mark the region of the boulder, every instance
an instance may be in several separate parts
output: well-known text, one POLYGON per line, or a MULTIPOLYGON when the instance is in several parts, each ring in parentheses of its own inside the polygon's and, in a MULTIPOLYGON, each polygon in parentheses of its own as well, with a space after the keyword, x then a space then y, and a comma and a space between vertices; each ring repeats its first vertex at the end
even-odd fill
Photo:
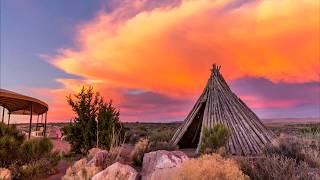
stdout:
POLYGON ((186 160, 188 160, 188 158, 186 154, 180 151, 171 151, 160 150, 151 152, 145 154, 143 159, 142 176, 142 180, 166 180, 175 169, 175 168, 180 167, 182 163, 186 160))
POLYGON ((92 180, 134 180, 138 179, 138 172, 130 166, 121 164, 122 163, 116 162, 94 176, 93 175, 92 180))
POLYGON ((4 168, 0 168, 0 180, 11 180, 12 178, 11 171, 8 169, 4 168))

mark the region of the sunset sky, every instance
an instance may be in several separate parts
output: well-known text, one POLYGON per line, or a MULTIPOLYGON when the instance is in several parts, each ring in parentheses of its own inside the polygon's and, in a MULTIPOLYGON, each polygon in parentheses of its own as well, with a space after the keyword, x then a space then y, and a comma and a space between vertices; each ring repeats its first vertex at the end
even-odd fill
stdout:
POLYGON ((122 121, 157 121, 166 122, 183 120, 202 91, 209 77, 211 65, 215 63, 222 66, 221 71, 233 91, 242 99, 262 118, 311 117, 320 117, 320 1, 315 0, 108 0, 1 0, 1 87, 10 90, 36 97, 49 103, 49 121, 68 121, 74 116, 66 102, 66 96, 70 93, 77 92, 84 85, 91 85, 107 99, 111 99, 120 110, 122 121))

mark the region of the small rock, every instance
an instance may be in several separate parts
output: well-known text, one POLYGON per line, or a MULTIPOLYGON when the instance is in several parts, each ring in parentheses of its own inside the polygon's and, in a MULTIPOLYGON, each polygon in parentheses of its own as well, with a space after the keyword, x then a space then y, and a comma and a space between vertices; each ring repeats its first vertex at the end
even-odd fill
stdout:
POLYGON ((4 168, 0 168, 0 180, 11 180, 12 178, 11 171, 8 169, 4 168))
POLYGON ((188 160, 188 158, 186 154, 180 151, 173 151, 157 150, 159 151, 155 151, 148 153, 145 154, 143 159, 142 176, 142 180, 165 180, 168 178, 175 168, 180 167, 182 163, 186 160, 188 160))
POLYGON ((137 171, 130 166, 121 164, 122 163, 117 162, 113 164, 105 169, 94 176, 93 175, 92 180, 135 180, 138 178, 138 174, 137 171))

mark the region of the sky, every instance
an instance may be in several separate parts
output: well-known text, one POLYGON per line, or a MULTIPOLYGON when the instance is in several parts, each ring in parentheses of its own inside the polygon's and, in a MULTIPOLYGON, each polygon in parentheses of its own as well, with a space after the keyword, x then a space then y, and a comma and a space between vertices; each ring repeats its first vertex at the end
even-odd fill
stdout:
POLYGON ((261 118, 297 118, 320 117, 320 2, 313 0, 159 0, 54 0, 31 0, 27 1, 15 0, 1 0, 1 79, 0 84, 3 88, 35 97, 45 101, 49 104, 48 121, 69 121, 74 115, 66 101, 66 96, 79 91, 81 87, 91 85, 107 99, 112 99, 114 104, 120 111, 121 121, 155 121, 159 122, 182 121, 190 110, 201 93, 210 75, 211 64, 215 63, 222 66, 221 72, 233 91, 261 118))

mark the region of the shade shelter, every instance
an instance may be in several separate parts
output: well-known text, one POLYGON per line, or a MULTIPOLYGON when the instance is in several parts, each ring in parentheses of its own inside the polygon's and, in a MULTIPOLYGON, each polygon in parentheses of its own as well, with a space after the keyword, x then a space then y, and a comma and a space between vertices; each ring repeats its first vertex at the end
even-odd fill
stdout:
POLYGON ((226 126, 230 132, 230 136, 225 146, 226 152, 230 154, 241 155, 255 155, 261 153, 266 144, 271 142, 274 137, 273 133, 268 129, 264 125, 255 113, 234 93, 233 93, 224 79, 220 72, 220 66, 213 65, 211 75, 203 92, 186 118, 182 125, 178 128, 171 141, 174 145, 177 145, 181 148, 196 148, 196 152, 199 152, 201 146, 203 133, 204 128, 210 129, 214 127, 215 124, 222 124, 226 126))
POLYGON ((27 96, 4 89, 0 89, 0 104, 3 108, 2 117, 2 122, 4 122, 4 109, 8 109, 8 125, 10 121, 10 116, 11 114, 22 115, 28 115, 30 116, 29 127, 29 138, 30 140, 31 131, 31 127, 34 114, 38 116, 37 123, 37 127, 38 125, 39 117, 41 114, 41 122, 44 114, 44 136, 46 133, 46 127, 47 119, 48 105, 44 102, 38 99, 31 97, 27 96))

